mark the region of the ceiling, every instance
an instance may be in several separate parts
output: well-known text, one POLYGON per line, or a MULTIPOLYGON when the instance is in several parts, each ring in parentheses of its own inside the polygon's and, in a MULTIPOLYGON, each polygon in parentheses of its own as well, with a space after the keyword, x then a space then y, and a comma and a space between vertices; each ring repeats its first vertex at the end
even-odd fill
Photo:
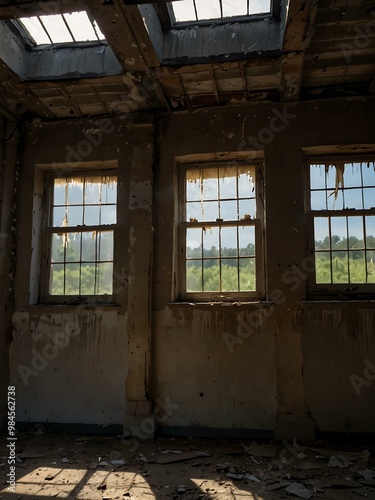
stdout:
POLYGON ((192 109, 204 106, 247 103, 258 101, 286 102, 290 101, 367 95, 375 92, 375 0, 290 0, 287 7, 282 4, 282 12, 286 13, 285 19, 259 22, 248 26, 237 24, 206 28, 206 32, 197 26, 183 32, 173 31, 164 36, 150 6, 125 5, 126 0, 84 0, 54 2, 11 0, 0 2, 0 16, 4 29, 8 29, 9 19, 45 13, 47 5, 61 12, 84 9, 91 12, 108 42, 109 48, 91 47, 91 51, 81 52, 73 47, 66 49, 67 59, 76 66, 63 74, 54 65, 61 67, 61 49, 52 47, 44 54, 35 51, 27 64, 29 73, 21 75, 17 68, 23 56, 19 49, 19 41, 9 31, 0 43, 0 114, 8 118, 55 120, 65 118, 94 116, 141 111, 168 111, 192 109), (218 53, 206 55, 188 41, 195 37, 202 46, 207 33, 215 33, 215 42, 223 45, 218 53), (255 51, 242 45, 240 51, 230 44, 235 37, 245 39, 250 30, 255 38, 255 51), (187 52, 173 59, 173 51, 181 52, 181 46, 187 52), (280 37, 280 45, 276 44, 277 32, 280 37), (44 71, 39 70, 42 60, 44 71), (88 70, 80 71, 87 64, 88 70), (15 51, 9 54, 9 47, 15 51))

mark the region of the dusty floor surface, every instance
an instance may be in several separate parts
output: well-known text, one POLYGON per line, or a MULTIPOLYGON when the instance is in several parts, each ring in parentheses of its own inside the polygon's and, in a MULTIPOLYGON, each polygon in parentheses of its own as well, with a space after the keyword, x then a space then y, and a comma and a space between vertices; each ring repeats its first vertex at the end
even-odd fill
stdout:
POLYGON ((276 444, 264 441, 175 438, 158 438, 151 442, 140 442, 136 440, 125 440, 118 437, 72 435, 63 433, 34 435, 19 432, 17 440, 17 459, 15 492, 9 491, 6 439, 1 437, 0 460, 0 499, 44 500, 48 498, 63 499, 111 500, 128 498, 145 500, 160 499, 237 499, 267 499, 299 498, 355 500, 361 498, 375 499, 375 452, 374 448, 363 445, 348 445, 319 441, 308 447, 286 442, 276 444))

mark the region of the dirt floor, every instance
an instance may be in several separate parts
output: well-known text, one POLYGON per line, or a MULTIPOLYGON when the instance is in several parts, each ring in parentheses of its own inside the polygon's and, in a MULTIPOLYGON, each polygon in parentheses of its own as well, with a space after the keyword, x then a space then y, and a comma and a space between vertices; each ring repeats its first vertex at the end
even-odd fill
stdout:
POLYGON ((19 433, 17 437, 16 483, 14 492, 10 491, 10 486, 7 482, 9 471, 7 441, 1 437, 0 460, 0 499, 44 500, 48 498, 63 499, 111 500, 120 499, 220 499, 267 499, 300 498, 357 500, 361 497, 375 500, 375 453, 375 449, 364 445, 347 445, 320 441, 306 447, 290 442, 277 443, 195 438, 158 438, 151 442, 140 442, 136 439, 126 440, 120 437, 74 435, 62 433, 57 434, 47 433, 41 427, 34 430, 38 434, 19 433))

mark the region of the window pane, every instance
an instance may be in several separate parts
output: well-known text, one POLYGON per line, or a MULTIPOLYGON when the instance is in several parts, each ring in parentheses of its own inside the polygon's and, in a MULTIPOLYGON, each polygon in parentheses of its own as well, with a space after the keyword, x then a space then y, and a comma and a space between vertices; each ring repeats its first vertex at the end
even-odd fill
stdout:
POLYGON ((224 220, 225 221, 232 220, 236 220, 238 219, 237 208, 237 201, 221 201, 220 204, 220 218, 224 220))
POLYGON ((375 188, 366 188, 363 190, 364 196, 364 208, 367 209, 375 208, 375 188))
POLYGON ((347 252, 332 252, 332 283, 349 283, 348 266, 348 256, 347 252))
POLYGON ((219 227, 213 227, 203 231, 203 257, 219 257, 219 227))
POLYGON ((350 283, 366 283, 366 269, 365 256, 365 252, 361 251, 350 251, 349 254, 350 278, 350 283))
POLYGON ((66 264, 65 269, 65 295, 80 295, 79 289, 80 275, 80 264, 78 263, 76 264, 66 264))
POLYGON ((203 200, 218 200, 218 171, 215 167, 214 169, 201 170, 201 174, 203 179, 203 188, 201 194, 203 200))
POLYGON ((203 260, 203 272, 204 292, 212 291, 210 292, 216 292, 220 291, 220 274, 219 259, 211 259, 209 260, 203 260))
POLYGON ((330 252, 315 252, 315 263, 316 279, 316 283, 321 284, 327 284, 331 283, 331 269, 330 252))
POLYGON ((326 210, 327 208, 327 191, 312 191, 311 194, 311 210, 326 210))
POLYGON ((100 219, 100 206, 96 205, 97 206, 91 205, 93 206, 85 206, 84 219, 84 224, 87 225, 99 225, 100 219))
POLYGON ((218 201, 207 201, 209 202, 204 202, 201 206, 201 220, 206 221, 216 221, 219 217, 218 201))
POLYGON ((50 295, 64 295, 64 264, 52 264, 50 271, 50 295))
POLYGON ((195 10, 194 9, 193 0, 183 0, 179 1, 172 2, 173 9, 175 17, 177 22, 189 21, 196 20, 195 10))
POLYGON ((360 189, 350 189, 346 190, 345 188, 344 194, 345 204, 344 208, 358 209, 362 209, 363 207, 362 194, 362 190, 360 189))
POLYGON ((248 198, 255 197, 255 185, 256 173, 254 165, 247 167, 238 167, 239 172, 238 183, 239 198, 248 198))
POLYGON ((186 262, 186 286, 187 292, 202 292, 202 260, 190 260, 186 262))
POLYGON ((327 169, 324 165, 323 167, 325 170, 326 187, 330 189, 335 188, 336 182, 336 169, 334 166, 330 165, 327 169))
POLYGON ((53 222, 52 222, 54 227, 60 227, 67 226, 67 221, 66 214, 67 216, 67 211, 65 207, 57 207, 53 208, 53 222))
POLYGON ((113 290, 112 291, 113 273, 113 263, 107 262, 109 263, 98 263, 98 273, 99 277, 98 282, 98 288, 97 293, 100 295, 108 294, 112 294, 113 290))
POLYGON ((212 1, 208 2, 207 0, 195 0, 198 16, 198 20, 207 19, 213 19, 221 17, 220 10, 219 1, 212 1))
POLYGON ((83 233, 82 234, 82 261, 95 262, 97 254, 96 253, 96 232, 85 232, 83 233))
POLYGON ((113 232, 101 232, 103 233, 99 233, 100 239, 100 245, 99 260, 102 261, 112 261, 113 259, 113 232))
POLYGON ((249 14, 266 13, 270 12, 271 9, 270 4, 270 0, 250 0, 249 5, 249 14))
POLYGON ((222 257, 229 257, 238 255, 237 239, 237 227, 222 227, 221 230, 221 253, 222 257))
POLYGON ((81 264, 81 295, 95 295, 95 271, 96 267, 95 264, 81 264))
POLYGON ((69 206, 67 212, 67 225, 71 227, 74 226, 82 225, 83 223, 83 207, 81 206, 69 206))
POLYGON ((352 164, 346 164, 344 170, 344 186, 345 188, 352 187, 360 187, 362 182, 360 165, 359 163, 356 163, 352 164))
POLYGON ((331 220, 331 247, 334 249, 347 249, 347 234, 346 217, 332 217, 331 220))
POLYGON ((249 259, 240 259, 240 265, 239 269, 240 279, 240 291, 256 291, 256 285, 255 258, 251 258, 249 259))
POLYGON ((64 246, 65 237, 62 235, 53 234, 52 237, 52 250, 51 261, 54 262, 64 262, 64 256, 65 244, 64 246))
POLYGON ((99 204, 101 200, 101 183, 93 181, 91 178, 90 180, 86 180, 85 185, 85 203, 88 204, 99 204))
POLYGON ((350 249, 360 248, 364 248, 363 227, 363 217, 348 217, 349 244, 350 249))
POLYGON ((319 250, 320 249, 330 249, 329 228, 329 219, 326 217, 315 217, 314 220, 314 231, 315 245, 315 249, 319 250))
POLYGON ((225 17, 240 16, 247 15, 247 0, 224 0, 222 1, 223 9, 223 16, 225 17))
POLYGON ((310 168, 310 188, 313 189, 325 189, 326 185, 325 184, 325 169, 324 165, 311 165, 310 168))
POLYGON ((65 252, 66 258, 66 262, 79 262, 80 260, 80 250, 81 234, 77 233, 67 233, 67 241, 66 254, 65 252))
POLYGON ((116 222, 116 206, 114 205, 102 205, 101 208, 101 224, 115 224, 116 222))
POLYGON ((250 218, 256 218, 256 200, 254 199, 249 199, 245 200, 240 200, 239 203, 239 219, 242 220, 248 220, 250 216, 250 218))
POLYGON ((116 204, 117 200, 117 182, 113 181, 109 182, 106 182, 102 184, 102 203, 115 204, 116 204))
POLYGON ((60 182, 57 183, 56 180, 54 184, 54 189, 53 204, 56 205, 64 205, 66 204, 65 195, 66 191, 65 190, 65 183, 63 184, 60 182))
POLYGON ((220 198, 223 199, 231 199, 229 198, 236 199, 237 197, 237 167, 228 167, 219 169, 219 180, 220 198))
POLYGON ((186 258, 202 258, 202 228, 188 228, 186 238, 186 258))
POLYGON ((241 226, 238 228, 239 240, 239 256, 255 256, 255 226, 241 226))
POLYGON ((70 205, 82 205, 83 203, 83 184, 82 179, 76 178, 78 179, 68 179, 67 182, 67 192, 68 190, 67 203, 70 205))
POLYGON ((368 163, 362 163, 362 167, 363 185, 366 186, 370 186, 375 187, 375 164, 374 162, 370 162, 368 163))
POLYGON ((222 282, 222 292, 231 292, 238 291, 239 287, 238 282, 238 259, 223 259, 221 264, 222 282))

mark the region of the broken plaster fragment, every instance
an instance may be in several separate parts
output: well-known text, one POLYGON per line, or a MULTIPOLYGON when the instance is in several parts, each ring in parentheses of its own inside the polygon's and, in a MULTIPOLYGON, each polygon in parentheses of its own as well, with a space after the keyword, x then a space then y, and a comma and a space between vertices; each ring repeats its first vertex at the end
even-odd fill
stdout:
POLYGON ((245 474, 237 474, 229 472, 226 476, 228 479, 238 480, 242 480, 244 478, 245 474))
POLYGON ((294 482, 286 488, 285 489, 286 492, 307 500, 308 500, 313 496, 313 492, 312 492, 306 488, 303 484, 294 482))

